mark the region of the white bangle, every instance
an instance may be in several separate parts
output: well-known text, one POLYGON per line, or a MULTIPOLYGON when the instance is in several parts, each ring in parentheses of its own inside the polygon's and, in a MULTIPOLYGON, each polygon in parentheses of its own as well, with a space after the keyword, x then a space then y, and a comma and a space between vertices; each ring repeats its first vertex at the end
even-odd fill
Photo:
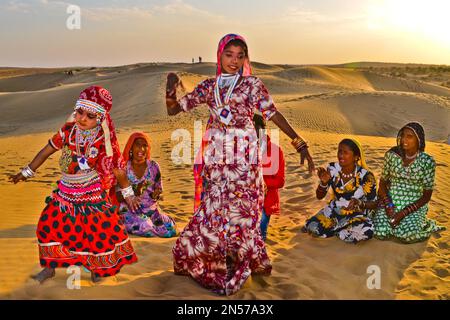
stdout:
POLYGON ((321 188, 328 189, 329 185, 328 184, 326 185, 322 185, 321 181, 319 184, 319 185, 321 188))
POLYGON ((134 196, 135 195, 133 189, 131 185, 128 187, 120 190, 122 194, 123 198, 127 198, 131 196, 134 196))
POLYGON ((21 173, 24 177, 28 179, 29 178, 34 177, 35 173, 29 166, 29 165, 25 167, 24 167, 21 172, 21 173))

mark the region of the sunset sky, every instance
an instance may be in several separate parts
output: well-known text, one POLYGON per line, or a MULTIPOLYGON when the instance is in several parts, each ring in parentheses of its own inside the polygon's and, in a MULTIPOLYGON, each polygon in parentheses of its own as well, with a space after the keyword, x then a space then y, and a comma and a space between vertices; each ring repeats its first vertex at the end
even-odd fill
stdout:
POLYGON ((83 0, 62 1, 40 0, 0 0, 0 39, 1 43, 0 66, 104 66, 128 64, 140 62, 191 62, 192 57, 202 56, 204 61, 214 61, 217 43, 221 36, 230 32, 242 34, 248 41, 251 60, 267 63, 300 64, 330 64, 357 61, 409 62, 419 63, 450 64, 450 0, 317 0, 313 1, 283 0, 207 0, 133 0, 129 1, 83 0), (65 26, 69 15, 66 11, 70 3, 81 7, 81 30, 70 30, 65 26))

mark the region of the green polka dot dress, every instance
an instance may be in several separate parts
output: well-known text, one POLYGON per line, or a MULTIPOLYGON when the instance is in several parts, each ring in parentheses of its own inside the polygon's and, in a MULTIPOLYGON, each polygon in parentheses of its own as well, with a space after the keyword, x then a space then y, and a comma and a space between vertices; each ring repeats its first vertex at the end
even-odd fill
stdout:
MULTIPOLYGON (((434 159, 428 154, 421 152, 413 162, 409 166, 404 166, 402 159, 399 155, 394 152, 390 151, 385 154, 382 176, 383 180, 390 182, 389 193, 394 204, 396 212, 415 202, 421 198, 424 190, 432 190, 434 186, 435 169, 436 165, 434 159)), ((406 243, 411 243, 423 241, 429 238, 432 233, 444 229, 443 227, 437 226, 435 221, 427 219, 428 204, 404 218, 396 228, 392 228, 383 207, 378 209, 373 220, 374 224, 374 236, 382 240, 392 238, 399 240, 406 243)))

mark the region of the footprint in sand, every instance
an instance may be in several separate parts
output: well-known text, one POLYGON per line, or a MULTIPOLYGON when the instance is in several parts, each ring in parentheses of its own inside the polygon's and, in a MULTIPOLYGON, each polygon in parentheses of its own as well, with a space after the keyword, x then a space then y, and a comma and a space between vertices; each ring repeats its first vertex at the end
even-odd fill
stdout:
POLYGON ((447 278, 450 274, 449 270, 442 268, 438 268, 434 270, 434 271, 438 277, 442 278, 443 279, 447 278))
POLYGON ((450 248, 450 245, 448 243, 444 242, 438 242, 437 245, 440 249, 445 249, 443 250, 448 249, 450 248))
POLYGON ((289 284, 280 284, 282 285, 277 285, 277 288, 281 289, 281 295, 282 299, 298 299, 299 295, 298 293, 299 289, 297 285, 289 284))
POLYGON ((307 183, 303 183, 291 185, 286 186, 285 189, 289 190, 299 188, 303 190, 303 189, 307 188, 311 188, 312 182, 305 182, 307 183))

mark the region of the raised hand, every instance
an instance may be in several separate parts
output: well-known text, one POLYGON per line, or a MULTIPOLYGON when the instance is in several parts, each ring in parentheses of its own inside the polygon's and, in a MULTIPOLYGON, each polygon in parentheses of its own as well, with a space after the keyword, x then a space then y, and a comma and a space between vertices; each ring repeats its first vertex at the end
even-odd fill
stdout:
POLYGON ((321 167, 320 166, 317 170, 317 174, 320 180, 322 185, 327 185, 331 179, 331 175, 325 168, 321 167))
POLYGON ((184 87, 180 79, 176 73, 170 73, 167 75, 166 92, 166 98, 172 98, 176 99, 176 90, 180 85, 182 88, 184 87))

